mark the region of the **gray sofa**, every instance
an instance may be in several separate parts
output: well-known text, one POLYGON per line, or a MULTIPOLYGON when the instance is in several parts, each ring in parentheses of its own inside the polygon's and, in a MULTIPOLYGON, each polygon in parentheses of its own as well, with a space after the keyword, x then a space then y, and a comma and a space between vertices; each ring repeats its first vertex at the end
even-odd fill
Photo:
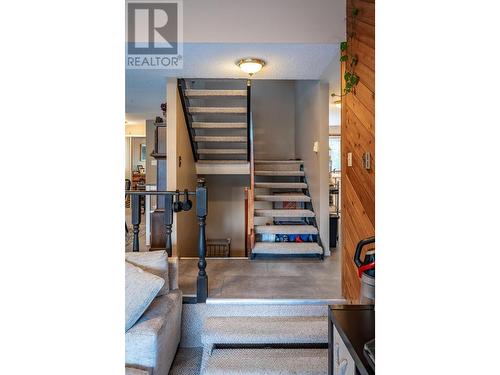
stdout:
POLYGON ((140 372, 136 370, 146 370, 142 373, 157 375, 168 375, 172 363, 180 341, 181 333, 182 293, 178 286, 178 259, 168 259, 169 287, 170 291, 166 294, 155 298, 143 315, 125 334, 125 351, 126 373, 135 374, 140 372))

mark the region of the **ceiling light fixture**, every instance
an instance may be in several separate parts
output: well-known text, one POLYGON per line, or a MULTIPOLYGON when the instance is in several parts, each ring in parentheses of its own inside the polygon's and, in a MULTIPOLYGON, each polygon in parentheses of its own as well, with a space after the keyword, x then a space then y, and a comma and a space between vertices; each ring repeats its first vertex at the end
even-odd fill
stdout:
POLYGON ((251 76, 261 70, 265 64, 263 60, 255 58, 241 58, 236 64, 242 71, 250 75, 251 76))

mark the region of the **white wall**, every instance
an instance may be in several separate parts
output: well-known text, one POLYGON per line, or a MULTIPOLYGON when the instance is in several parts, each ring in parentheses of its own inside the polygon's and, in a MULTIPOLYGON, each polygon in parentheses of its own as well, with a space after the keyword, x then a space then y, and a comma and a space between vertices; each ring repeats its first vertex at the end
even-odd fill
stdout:
POLYGON ((329 171, 328 137, 329 133, 328 116, 328 84, 315 80, 313 81, 296 81, 295 86, 295 145, 296 157, 303 160, 313 206, 315 213, 325 254, 329 255, 329 171), (313 152, 313 145, 315 141, 319 141, 319 152, 313 152))

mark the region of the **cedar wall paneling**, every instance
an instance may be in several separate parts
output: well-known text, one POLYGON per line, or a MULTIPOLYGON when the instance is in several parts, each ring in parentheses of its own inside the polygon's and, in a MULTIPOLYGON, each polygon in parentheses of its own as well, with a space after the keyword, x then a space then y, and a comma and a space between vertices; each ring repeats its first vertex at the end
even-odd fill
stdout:
MULTIPOLYGON (((375 49, 375 0, 347 0, 347 31, 355 33, 354 40, 348 39, 348 50, 350 55, 357 55, 359 61, 354 71, 360 78, 360 82, 351 93, 342 98, 342 120, 341 124, 342 156, 342 177, 341 182, 342 204, 342 288, 344 297, 351 301, 358 301, 360 284, 353 258, 356 244, 362 239, 375 234, 375 49), (371 170, 364 169, 362 165, 362 157, 365 152, 371 152, 371 170), (352 8, 357 8, 359 12, 353 27, 352 8), (347 155, 350 151, 352 155, 352 167, 347 167, 347 155)), ((342 71, 342 78, 344 73, 344 65, 342 71)))

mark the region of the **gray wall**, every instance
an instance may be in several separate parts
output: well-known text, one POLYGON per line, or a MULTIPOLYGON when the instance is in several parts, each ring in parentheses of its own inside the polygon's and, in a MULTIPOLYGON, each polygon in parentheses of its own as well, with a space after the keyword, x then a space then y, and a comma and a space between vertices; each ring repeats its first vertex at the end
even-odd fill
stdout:
POLYGON ((310 193, 317 220, 325 254, 329 254, 329 198, 328 194, 329 186, 329 166, 328 139, 329 135, 328 116, 328 84, 317 81, 296 81, 295 86, 295 144, 296 156, 304 161, 304 166, 310 193), (313 152, 314 141, 319 141, 319 152, 313 152))
POLYGON ((295 82, 286 80, 253 80, 252 85, 251 98, 252 96, 251 109, 253 114, 254 126, 254 154, 256 159, 291 159, 295 158, 295 82))

